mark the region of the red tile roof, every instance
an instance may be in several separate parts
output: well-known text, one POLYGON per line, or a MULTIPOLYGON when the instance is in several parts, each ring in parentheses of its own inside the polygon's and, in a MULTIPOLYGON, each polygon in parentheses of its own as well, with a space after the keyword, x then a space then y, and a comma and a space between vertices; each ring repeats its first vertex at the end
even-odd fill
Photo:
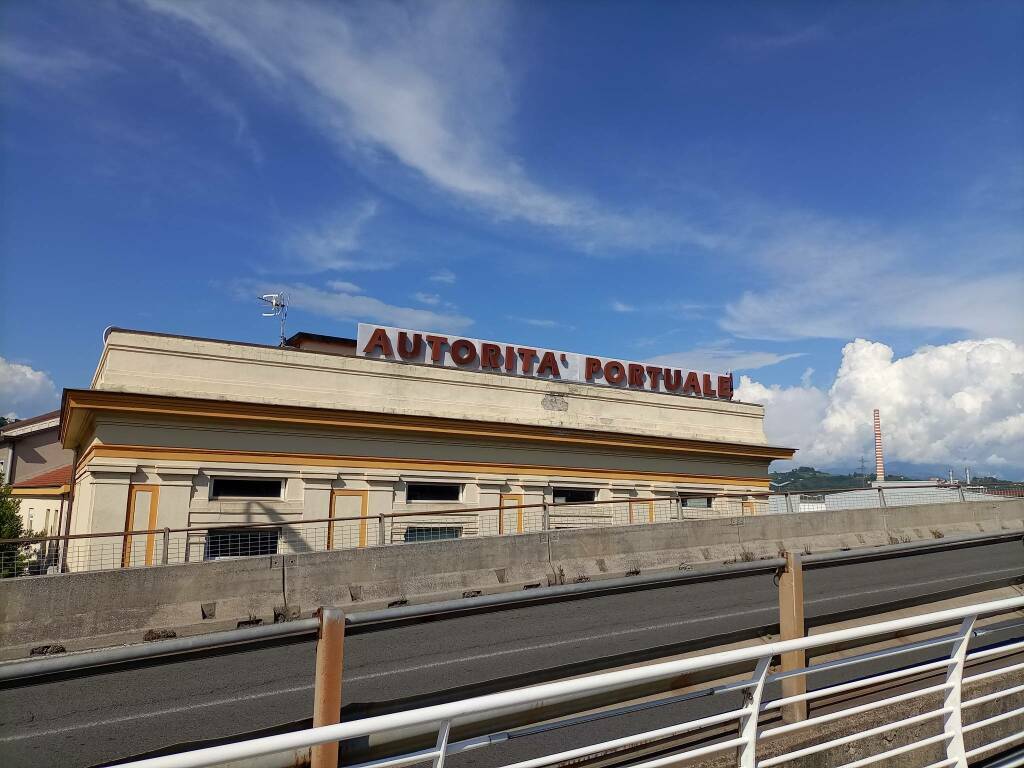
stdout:
POLYGON ((13 484, 13 488, 32 488, 57 487, 70 484, 71 478, 71 464, 48 471, 33 477, 26 480, 17 482, 13 484))

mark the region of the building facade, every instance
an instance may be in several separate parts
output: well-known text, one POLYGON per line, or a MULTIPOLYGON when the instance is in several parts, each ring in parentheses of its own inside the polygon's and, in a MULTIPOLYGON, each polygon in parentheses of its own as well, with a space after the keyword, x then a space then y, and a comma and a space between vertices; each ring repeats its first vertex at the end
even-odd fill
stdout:
MULTIPOLYGON (((76 455, 71 533, 191 529, 175 547, 176 559, 197 559, 263 552, 297 551, 482 534, 510 534, 539 528, 669 520, 676 506, 645 504, 649 497, 681 499, 727 515, 754 511, 768 490, 768 463, 793 456, 793 450, 766 444, 762 405, 635 387, 634 365, 622 364, 624 384, 603 386, 567 380, 573 357, 555 352, 562 365, 539 378, 516 349, 515 370, 487 370, 487 342, 473 367, 463 340, 445 339, 460 363, 445 355, 431 361, 429 343, 418 359, 388 357, 380 346, 370 349, 371 330, 360 329, 360 341, 300 333, 278 347, 110 329, 90 390, 65 390, 61 418, 62 443, 76 455), (541 508, 558 502, 575 502, 571 507, 541 508)), ((158 559, 159 534, 146 534, 124 548, 125 565, 158 559)), ((601 370, 580 358, 580 366, 617 379, 617 369, 606 362, 601 370)), ((731 397, 731 383, 709 381, 731 397)), ((543 350, 529 350, 536 365, 545 359, 543 350)), ((401 332, 409 352, 413 332, 401 332)))
POLYGON ((59 428, 60 411, 54 411, 37 416, 12 422, 0 428, 0 471, 12 488, 11 494, 19 500, 23 530, 53 537, 64 532, 71 479, 72 452, 63 448, 60 443, 59 428))

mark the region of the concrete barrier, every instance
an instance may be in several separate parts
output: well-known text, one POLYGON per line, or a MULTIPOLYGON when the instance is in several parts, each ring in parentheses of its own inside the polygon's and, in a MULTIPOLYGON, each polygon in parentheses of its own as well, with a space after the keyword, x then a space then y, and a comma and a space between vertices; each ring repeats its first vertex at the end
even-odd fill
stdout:
POLYGON ((638 574, 776 557, 782 551, 816 552, 939 538, 956 534, 1024 530, 1024 499, 710 519, 594 529, 568 530, 299 554, 1 580, 0 592, 0 658, 22 658, 35 646, 57 642, 72 650, 141 640, 146 630, 171 630, 181 635, 233 628, 241 622, 267 622, 307 616, 320 605, 337 605, 353 611, 638 574))

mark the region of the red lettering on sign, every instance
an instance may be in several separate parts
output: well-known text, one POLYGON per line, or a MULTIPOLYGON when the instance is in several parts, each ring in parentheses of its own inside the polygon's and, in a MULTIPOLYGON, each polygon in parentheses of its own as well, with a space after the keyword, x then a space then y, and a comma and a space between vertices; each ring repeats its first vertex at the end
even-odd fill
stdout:
POLYGON ((664 374, 664 385, 666 389, 671 392, 676 392, 681 388, 683 379, 681 370, 675 370, 665 369, 664 374))
POLYGON ((537 350, 530 348, 521 347, 517 350, 522 362, 522 373, 525 375, 531 375, 533 363, 538 357, 537 350))
POLYGON ((513 346, 505 346, 505 370, 510 373, 515 372, 516 358, 513 346))
POLYGON ((623 382, 625 378, 625 368, 621 362, 612 360, 604 364, 604 377, 609 384, 617 385, 623 382))
POLYGON ((654 391, 658 391, 661 377, 663 372, 662 368, 655 366, 647 366, 646 371, 650 380, 650 389, 654 391))
POLYGON ((587 356, 585 364, 585 381, 592 381, 596 375, 601 371, 602 367, 601 361, 597 358, 587 356))
POLYGON ((425 338, 431 349, 431 360, 435 363, 441 362, 442 358, 443 346, 448 343, 448 337, 440 336, 427 335, 425 338))
POLYGON ((369 340, 363 350, 364 354, 373 354, 379 347, 381 354, 387 357, 394 357, 394 352, 389 338, 386 332, 383 328, 376 328, 373 332, 369 340))
POLYGON ((718 377, 718 390, 720 398, 732 400, 734 393, 733 380, 731 374, 730 375, 718 377))
POLYGON ((549 375, 555 378, 560 378, 560 371, 553 352, 545 352, 537 369, 537 376, 549 375))
POLYGON ((415 359, 419 357, 422 351, 423 342, 421 334, 415 333, 412 339, 411 344, 407 333, 403 331, 398 333, 397 350, 401 358, 407 360, 415 359))
POLYGON ((643 366, 636 364, 628 364, 628 372, 629 386, 636 387, 642 387, 644 382, 644 377, 643 366))
POLYGON ((501 351, 499 346, 491 343, 482 343, 481 348, 481 360, 480 364, 482 369, 489 369, 500 370, 501 367, 500 356, 501 351))
POLYGON ((465 339, 457 339, 451 346, 451 354, 454 361, 457 365, 467 365, 476 361, 477 355, 477 351, 475 345, 471 342, 465 339))
POLYGON ((709 397, 715 397, 717 393, 712 386, 711 378, 710 374, 703 374, 703 392, 704 396, 709 397))
POLYGON ((697 373, 692 371, 687 374, 683 388, 684 394, 697 395, 701 394, 699 379, 697 373))

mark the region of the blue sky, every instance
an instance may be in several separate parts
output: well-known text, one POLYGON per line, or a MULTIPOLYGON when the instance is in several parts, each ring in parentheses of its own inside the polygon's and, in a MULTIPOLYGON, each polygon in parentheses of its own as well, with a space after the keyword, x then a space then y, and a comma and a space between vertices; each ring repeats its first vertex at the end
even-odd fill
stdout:
POLYGON ((807 460, 842 465, 858 455, 870 425, 870 396, 890 415, 896 454, 910 462, 971 461, 995 469, 1024 467, 1024 54, 1024 8, 1018 3, 616 3, 608 2, 419 4, 140 2, 8 2, 0 11, 0 92, 3 98, 0 232, 4 280, 3 356, 9 390, 0 410, 25 417, 63 386, 88 386, 106 325, 273 343, 277 328, 259 316, 256 293, 284 289, 291 298, 289 329, 351 336, 359 319, 634 359, 662 358, 749 377, 748 396, 775 407, 772 441, 843 443, 840 452, 806 449, 807 460), (913 447, 964 428, 970 428, 937 453, 913 447), (885 346, 891 354, 856 354, 854 339, 885 346), (907 392, 926 392, 927 414, 911 409, 907 392), (922 434, 903 422, 928 417, 933 433, 922 434), (979 383, 1005 377, 997 398, 979 383), (810 411, 799 433, 783 428, 810 411))

